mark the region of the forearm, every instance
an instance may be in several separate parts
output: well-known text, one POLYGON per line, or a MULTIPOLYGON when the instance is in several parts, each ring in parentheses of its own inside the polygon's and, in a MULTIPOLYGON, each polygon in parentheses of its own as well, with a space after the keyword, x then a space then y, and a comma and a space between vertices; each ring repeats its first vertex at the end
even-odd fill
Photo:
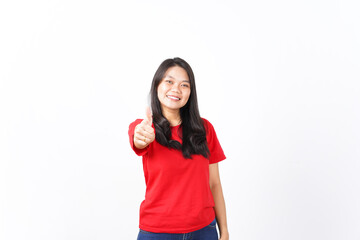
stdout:
POLYGON ((228 235, 227 219, 226 215, 226 211, 225 202, 222 189, 221 183, 212 187, 211 190, 214 199, 215 205, 214 209, 215 209, 216 218, 218 226, 219 226, 220 236, 224 235, 228 235))

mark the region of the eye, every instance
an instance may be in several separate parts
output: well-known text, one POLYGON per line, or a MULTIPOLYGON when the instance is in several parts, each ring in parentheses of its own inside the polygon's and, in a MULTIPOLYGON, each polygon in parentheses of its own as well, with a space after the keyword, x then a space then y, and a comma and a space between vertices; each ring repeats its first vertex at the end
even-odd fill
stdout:
POLYGON ((171 84, 173 82, 170 80, 164 80, 167 82, 171 84))
POLYGON ((190 85, 184 84, 181 86, 187 87, 187 88, 191 86, 188 86, 190 85))

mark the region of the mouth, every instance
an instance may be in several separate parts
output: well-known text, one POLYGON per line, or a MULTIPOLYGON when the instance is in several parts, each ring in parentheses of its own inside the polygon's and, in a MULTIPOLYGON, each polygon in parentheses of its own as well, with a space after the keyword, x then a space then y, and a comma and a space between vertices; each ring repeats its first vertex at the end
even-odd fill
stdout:
POLYGON ((173 100, 178 101, 181 99, 177 97, 172 95, 166 95, 166 97, 173 100))

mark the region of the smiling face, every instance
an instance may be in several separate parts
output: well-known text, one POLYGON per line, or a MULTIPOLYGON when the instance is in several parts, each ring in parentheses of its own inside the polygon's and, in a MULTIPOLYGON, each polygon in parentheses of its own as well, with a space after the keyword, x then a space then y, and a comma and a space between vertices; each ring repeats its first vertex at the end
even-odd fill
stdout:
POLYGON ((189 98, 191 91, 189 78, 187 72, 183 68, 178 66, 174 66, 169 68, 165 73, 163 78, 159 84, 157 90, 158 98, 161 104, 162 111, 171 111, 178 110, 184 106, 185 106, 189 98))

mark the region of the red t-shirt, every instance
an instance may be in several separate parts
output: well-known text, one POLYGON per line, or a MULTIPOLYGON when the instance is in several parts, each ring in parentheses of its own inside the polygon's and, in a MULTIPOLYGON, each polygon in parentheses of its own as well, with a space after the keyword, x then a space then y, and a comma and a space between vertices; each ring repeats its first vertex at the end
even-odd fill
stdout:
MULTIPOLYGON (((140 123, 143 119, 138 119, 131 123, 129 127, 129 139, 132 148, 138 156, 142 156, 143 169, 145 178, 146 186, 145 200, 143 200, 140 206, 140 210, 139 227, 146 231, 161 233, 186 233, 198 230, 210 224, 215 219, 214 202, 209 183, 209 164, 216 163, 226 158, 218 140, 216 133, 211 123, 207 120, 203 118, 208 146, 211 156, 207 159, 201 155, 192 155, 192 159, 185 159, 180 150, 170 149, 160 144, 155 140, 144 149, 138 149, 134 146, 133 139, 135 126, 140 123)), ((179 125, 171 127, 172 139, 182 142, 176 131, 183 129, 179 125)))

